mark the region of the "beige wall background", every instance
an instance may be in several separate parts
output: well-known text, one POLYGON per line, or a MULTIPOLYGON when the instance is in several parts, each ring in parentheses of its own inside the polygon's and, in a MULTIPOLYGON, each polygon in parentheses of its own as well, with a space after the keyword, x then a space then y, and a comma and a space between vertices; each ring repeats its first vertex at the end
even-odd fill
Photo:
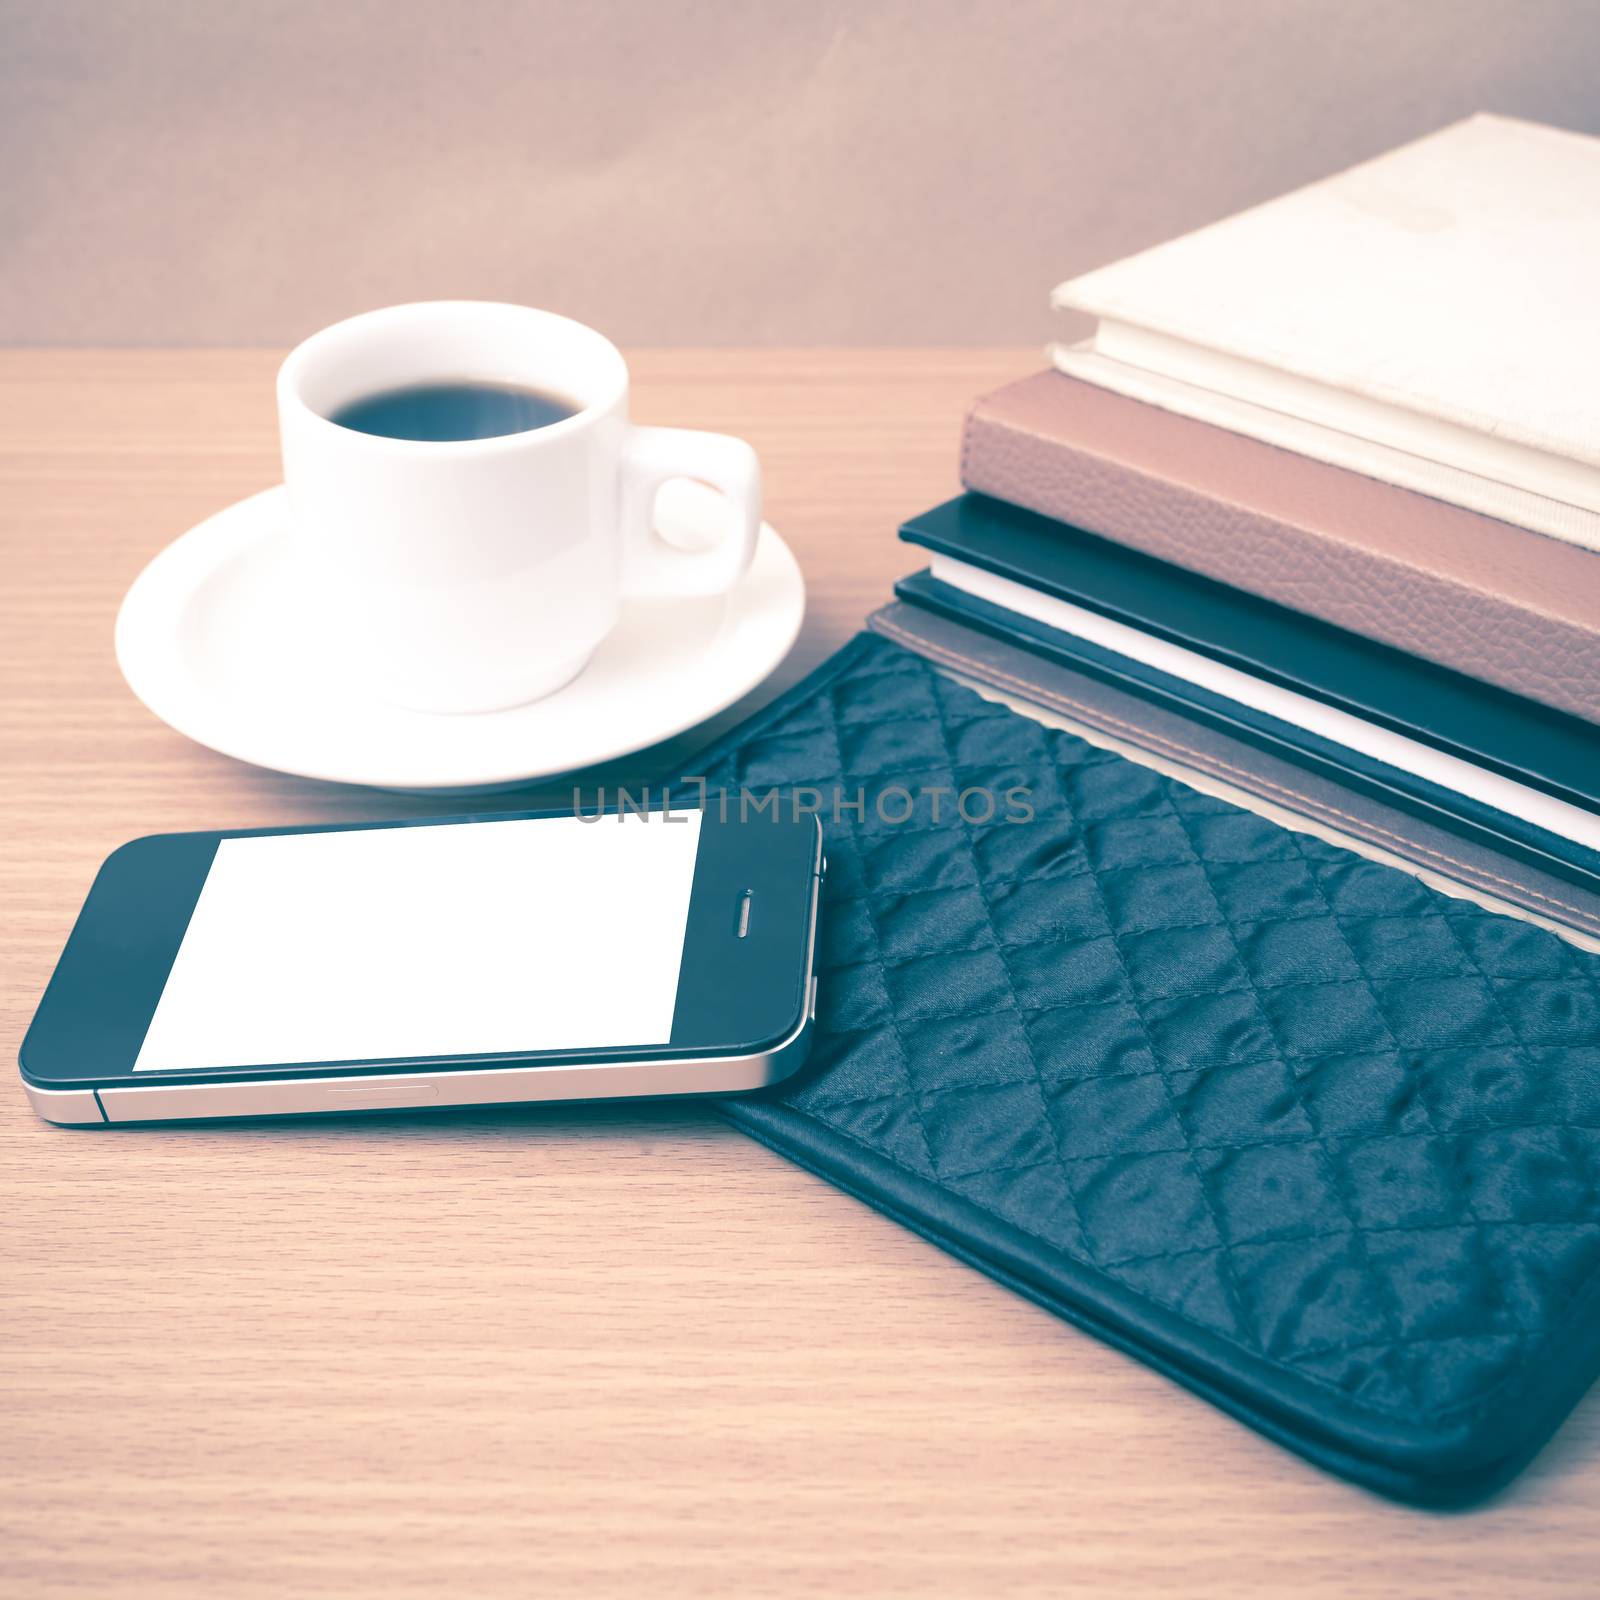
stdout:
POLYGON ((990 343, 1044 340, 1051 284, 1485 107, 1600 133, 1600 7, 1591 0, 982 0, 9 0, 0 3, 0 343, 284 344, 321 323, 372 305, 436 295, 511 298, 562 309, 633 343, 990 343))

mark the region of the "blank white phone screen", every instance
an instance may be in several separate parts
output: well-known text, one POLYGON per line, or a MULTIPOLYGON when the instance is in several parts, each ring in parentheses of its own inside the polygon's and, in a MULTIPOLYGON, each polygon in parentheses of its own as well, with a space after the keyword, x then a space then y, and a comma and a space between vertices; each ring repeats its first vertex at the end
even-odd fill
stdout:
POLYGON ((575 816, 221 840, 135 1063, 138 1072, 664 1044, 670 1040, 701 822, 699 810, 581 820, 575 816))

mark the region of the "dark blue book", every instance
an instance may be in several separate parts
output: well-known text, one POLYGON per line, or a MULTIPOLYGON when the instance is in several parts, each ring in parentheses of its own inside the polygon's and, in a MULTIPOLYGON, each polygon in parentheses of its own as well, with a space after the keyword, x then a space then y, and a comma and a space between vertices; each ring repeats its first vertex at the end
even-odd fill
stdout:
POLYGON ((1600 887, 1600 851, 1519 813, 1540 810, 1542 795, 1574 809, 1580 836, 1600 826, 1600 730, 1582 721, 1086 533, 980 495, 965 495, 903 525, 901 537, 933 552, 947 581, 927 572, 902 581, 896 591, 904 599, 1109 681, 1318 772, 1593 890, 1600 887), (1104 618, 1373 725, 1533 791, 1529 807, 1485 803, 1395 762, 1382 760, 1071 632, 961 587, 974 569, 1104 618))

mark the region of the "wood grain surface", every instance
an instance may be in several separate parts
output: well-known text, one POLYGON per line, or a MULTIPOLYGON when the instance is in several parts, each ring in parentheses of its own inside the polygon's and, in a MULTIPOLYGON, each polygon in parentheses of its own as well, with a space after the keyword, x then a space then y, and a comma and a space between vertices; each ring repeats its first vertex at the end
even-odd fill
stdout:
MULTIPOLYGON (((1397 1508, 1327 1477, 689 1106, 462 1113, 173 1129, 60 1131, 35 1120, 15 1082, 0 1090, 0 1351, 0 1592, 7 1596, 688 1595, 1544 1596, 1600 1588, 1600 1406, 1591 1398, 1522 1480, 1484 1509, 1447 1517, 1397 1508)), ((277 477, 269 352, 0 352, 0 506, 4 1050, 9 1061, 98 862, 120 840, 148 831, 422 814, 447 806, 263 773, 193 746, 152 719, 121 685, 110 647, 115 605, 140 566, 188 525, 277 477)), ((973 394, 1040 364, 1034 352, 636 352, 638 418, 742 433, 763 455, 772 521, 796 547, 810 587, 808 626, 768 696, 845 640, 915 558, 892 538, 898 519, 953 491, 960 413, 973 394)), ((705 731, 624 765, 634 777, 688 756, 705 731)))

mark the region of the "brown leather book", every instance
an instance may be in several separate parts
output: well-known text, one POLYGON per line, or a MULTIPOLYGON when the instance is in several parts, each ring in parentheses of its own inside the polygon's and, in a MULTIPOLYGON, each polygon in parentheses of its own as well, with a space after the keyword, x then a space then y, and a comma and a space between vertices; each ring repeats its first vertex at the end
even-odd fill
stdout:
POLYGON ((983 396, 967 415, 961 473, 966 488, 1019 505, 1597 723, 1600 719, 1600 554, 1160 409, 1049 370, 983 396))

